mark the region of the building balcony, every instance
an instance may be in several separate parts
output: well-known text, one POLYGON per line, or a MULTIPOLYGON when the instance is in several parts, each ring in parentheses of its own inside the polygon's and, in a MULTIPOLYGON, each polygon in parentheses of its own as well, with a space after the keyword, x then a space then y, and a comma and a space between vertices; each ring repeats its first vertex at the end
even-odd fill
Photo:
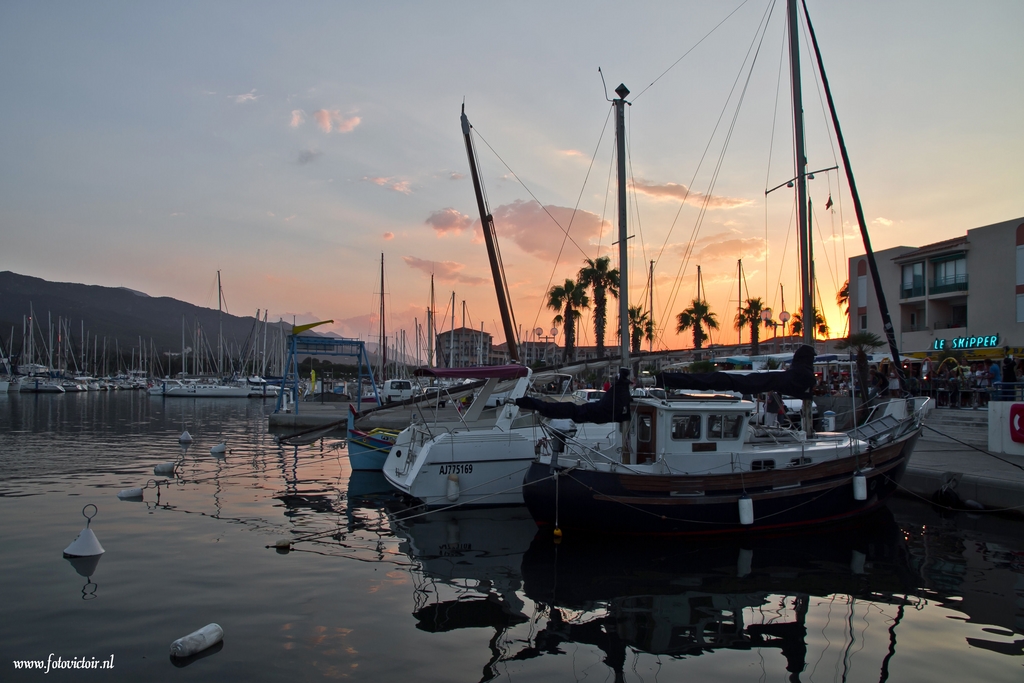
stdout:
POLYGON ((953 277, 937 278, 932 281, 929 291, 930 294, 941 294, 953 292, 960 292, 968 290, 968 277, 966 274, 953 277))
POLYGON ((917 297, 921 297, 925 295, 925 288, 923 283, 919 285, 910 287, 901 287, 900 294, 900 299, 905 299, 917 297))
POLYGON ((966 328, 967 324, 965 320, 953 320, 949 321, 942 321, 934 323, 934 327, 935 331, 942 330, 960 328, 966 328))
POLYGON ((924 324, 904 324, 901 330, 903 333, 920 332, 927 331, 930 329, 928 325, 924 324))

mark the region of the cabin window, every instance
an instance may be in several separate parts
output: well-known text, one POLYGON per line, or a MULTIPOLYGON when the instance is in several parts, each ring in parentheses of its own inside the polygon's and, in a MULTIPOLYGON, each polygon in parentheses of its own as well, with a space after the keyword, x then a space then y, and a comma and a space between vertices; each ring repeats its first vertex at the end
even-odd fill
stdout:
POLYGON ((695 440, 700 438, 701 434, 701 416, 698 414, 690 415, 677 415, 673 416, 671 433, 674 440, 695 440))
POLYGON ((739 438, 743 418, 743 414, 714 414, 708 416, 708 438, 714 440, 728 440, 739 438))
POLYGON ((754 471, 775 470, 775 461, 771 459, 766 460, 753 460, 751 464, 751 470, 754 471))
POLYGON ((638 421, 637 438, 639 442, 647 443, 651 441, 652 431, 652 421, 650 415, 638 415, 638 421))

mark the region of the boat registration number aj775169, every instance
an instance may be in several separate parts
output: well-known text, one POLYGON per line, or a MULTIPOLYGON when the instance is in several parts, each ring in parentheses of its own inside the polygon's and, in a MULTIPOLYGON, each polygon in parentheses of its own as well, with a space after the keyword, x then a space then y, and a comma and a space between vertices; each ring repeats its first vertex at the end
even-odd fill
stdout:
POLYGON ((454 474, 471 474, 473 471, 473 466, 470 462, 469 464, 448 464, 440 465, 439 474, 443 475, 454 474))

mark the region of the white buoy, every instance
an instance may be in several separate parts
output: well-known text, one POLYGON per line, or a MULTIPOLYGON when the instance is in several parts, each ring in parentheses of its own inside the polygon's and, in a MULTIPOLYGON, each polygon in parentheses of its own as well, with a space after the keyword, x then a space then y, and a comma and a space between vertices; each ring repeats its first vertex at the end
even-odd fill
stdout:
POLYGON ((754 520, 753 511, 753 500, 746 495, 744 495, 738 499, 738 505, 740 521, 741 525, 752 525, 754 520))
POLYGON ((210 448, 211 455, 225 454, 227 447, 226 442, 222 442, 210 448))
POLYGON ((851 561, 850 565, 852 574, 861 575, 865 574, 866 558, 865 554, 854 549, 851 554, 851 561))
POLYGON ((865 501, 867 498, 867 487, 866 478, 862 472, 857 471, 853 478, 853 496, 855 501, 865 501))
POLYGON ((189 432, 186 430, 179 436, 179 443, 192 443, 193 439, 189 432))
POLYGON ((141 500, 143 497, 143 489, 139 487, 122 490, 118 492, 117 497, 122 500, 141 500))
POLYGON ((448 475, 446 496, 449 501, 454 503, 458 500, 460 495, 459 476, 453 472, 452 474, 448 475))
POLYGON ((155 475, 174 475, 175 463, 171 462, 167 462, 156 465, 153 470, 155 475))
POLYGON ((90 527, 92 517, 98 512, 98 508, 93 504, 89 504, 83 507, 82 514, 87 518, 87 525, 79 534, 76 538, 63 552, 64 557, 86 557, 100 555, 105 552, 94 533, 90 527), (94 508, 92 515, 87 514, 86 511, 90 507, 94 508))
POLYGON ((223 639, 223 629, 217 623, 211 623, 196 631, 174 641, 170 647, 170 654, 175 657, 187 657, 198 653, 214 645, 223 639))
POLYGON ((743 578, 749 575, 752 570, 752 566, 753 550, 744 548, 740 548, 737 561, 737 575, 739 578, 743 578))

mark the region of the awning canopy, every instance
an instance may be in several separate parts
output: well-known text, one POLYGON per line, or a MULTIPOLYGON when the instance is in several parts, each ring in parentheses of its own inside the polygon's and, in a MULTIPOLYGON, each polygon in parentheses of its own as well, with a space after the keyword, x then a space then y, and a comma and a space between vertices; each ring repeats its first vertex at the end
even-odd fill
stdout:
POLYGON ((421 368, 414 371, 414 375, 420 377, 453 378, 477 380, 484 380, 494 378, 506 380, 528 376, 530 369, 521 365, 506 365, 504 366, 488 366, 457 368, 421 368))

